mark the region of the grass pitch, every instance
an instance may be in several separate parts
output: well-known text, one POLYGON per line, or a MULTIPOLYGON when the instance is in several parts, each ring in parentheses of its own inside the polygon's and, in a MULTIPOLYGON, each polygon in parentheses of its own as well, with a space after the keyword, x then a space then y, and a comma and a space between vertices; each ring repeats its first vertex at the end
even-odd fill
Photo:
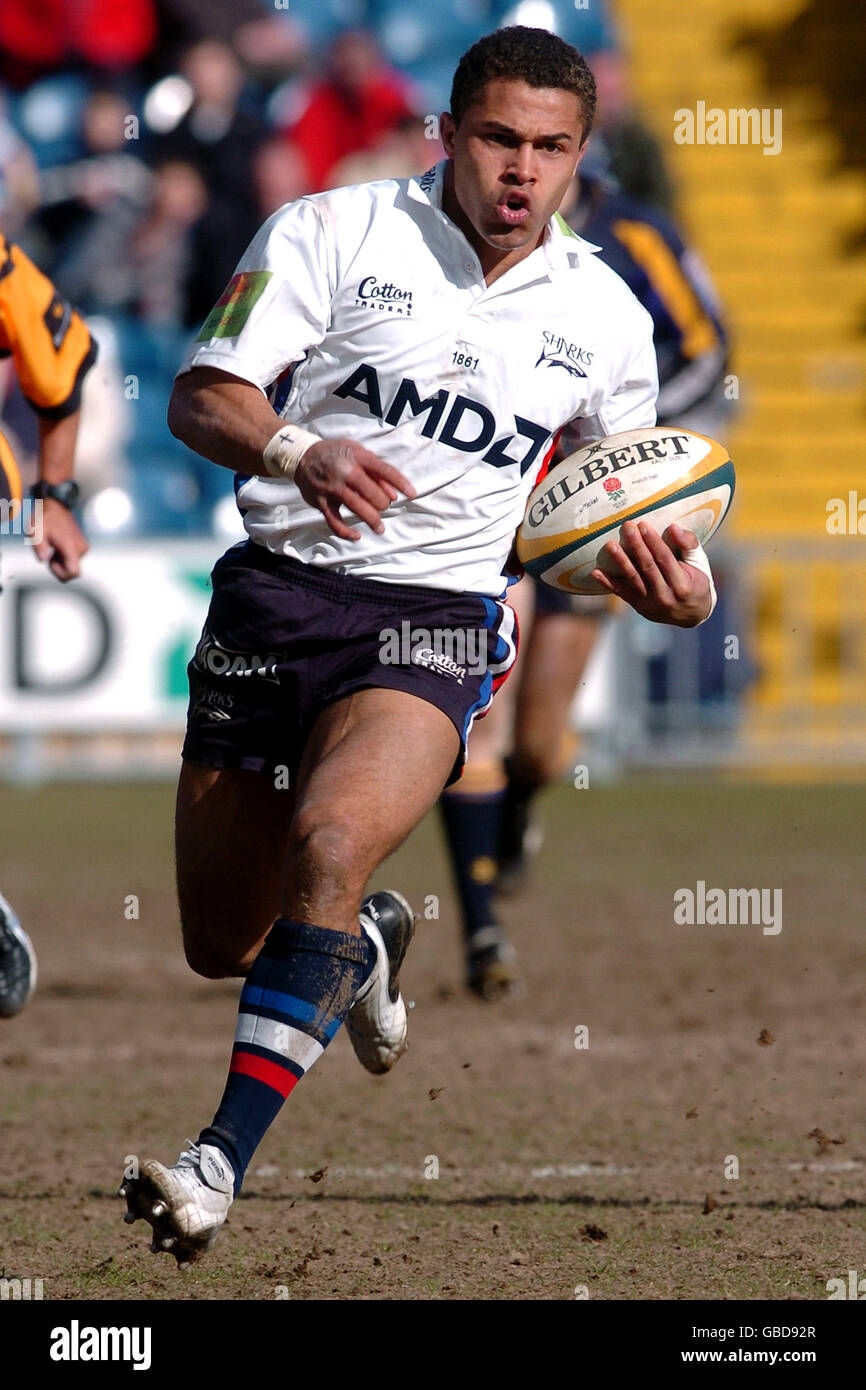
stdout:
POLYGON ((25 1015, 0 1025, 0 1274, 43 1279, 45 1299, 575 1299, 824 1299, 828 1279, 866 1272, 863 925, 866 903, 860 852, 866 793, 860 786, 778 787, 654 781, 548 794, 541 805, 547 835, 531 888, 502 908, 525 969, 526 994, 503 1006, 484 1005, 463 993, 452 890, 435 817, 431 817, 377 876, 377 886, 397 886, 425 912, 403 974, 404 994, 414 1002, 410 1050, 389 1078, 366 1076, 341 1034, 289 1101, 255 1157, 244 1191, 219 1242, 201 1265, 181 1274, 169 1257, 150 1255, 144 1225, 123 1226, 116 1190, 127 1155, 152 1155, 171 1162, 217 1106, 231 1044, 237 988, 196 979, 183 962, 173 898, 172 787, 82 787, 0 792, 0 884, 34 938, 40 962, 39 991, 25 1015), (782 889, 782 931, 765 935, 761 925, 677 925, 673 894, 701 880, 710 887, 782 889))

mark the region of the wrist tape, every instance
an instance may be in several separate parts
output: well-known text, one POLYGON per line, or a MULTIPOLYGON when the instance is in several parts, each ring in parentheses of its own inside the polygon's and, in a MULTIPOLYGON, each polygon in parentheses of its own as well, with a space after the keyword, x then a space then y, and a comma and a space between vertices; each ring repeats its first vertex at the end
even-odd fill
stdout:
POLYGON ((271 439, 265 448, 262 456, 266 475, 293 481, 298 466, 307 451, 321 440, 318 436, 295 425, 282 426, 271 439))
POLYGON ((700 543, 694 549, 684 550, 680 555, 681 562, 689 564, 702 572, 707 578, 709 582, 711 605, 709 612, 701 622, 706 622, 716 608, 717 595, 708 558, 700 543))

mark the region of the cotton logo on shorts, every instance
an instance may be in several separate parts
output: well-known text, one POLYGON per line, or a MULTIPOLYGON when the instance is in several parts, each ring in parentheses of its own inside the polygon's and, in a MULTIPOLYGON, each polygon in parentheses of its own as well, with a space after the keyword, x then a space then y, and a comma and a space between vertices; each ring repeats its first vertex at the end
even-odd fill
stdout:
POLYGON ((414 663, 435 671, 438 674, 456 679, 458 683, 462 685, 466 672, 466 668, 457 664, 454 659, 429 647, 419 647, 412 652, 411 659, 414 663))

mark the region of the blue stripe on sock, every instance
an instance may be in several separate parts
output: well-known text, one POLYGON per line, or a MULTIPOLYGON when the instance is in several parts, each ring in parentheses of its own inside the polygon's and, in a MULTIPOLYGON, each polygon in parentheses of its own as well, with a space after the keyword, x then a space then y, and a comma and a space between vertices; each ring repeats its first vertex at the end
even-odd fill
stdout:
POLYGON ((317 1031, 322 1031, 330 1040, 339 1029, 342 1019, 331 1022, 321 1029, 320 1021, 320 1007, 289 994, 252 985, 247 985, 241 995, 241 1007, 260 1005, 275 1012, 287 1021, 296 1020, 313 1025, 317 1031))

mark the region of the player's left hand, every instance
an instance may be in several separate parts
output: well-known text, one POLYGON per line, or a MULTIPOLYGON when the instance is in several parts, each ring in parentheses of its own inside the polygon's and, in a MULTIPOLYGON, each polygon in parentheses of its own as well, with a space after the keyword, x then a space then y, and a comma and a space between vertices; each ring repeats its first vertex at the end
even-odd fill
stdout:
POLYGON ((35 542, 34 549, 38 559, 46 564, 60 582, 66 582, 80 575, 80 560, 90 547, 71 512, 54 498, 45 498, 42 503, 41 539, 35 542))
POLYGON ((684 627, 696 626, 708 616, 711 606, 710 582, 701 571, 679 559, 679 553, 695 548, 698 543, 695 535, 674 523, 660 536, 648 522, 625 522, 621 530, 622 544, 611 540, 602 548, 618 567, 622 577, 617 577, 597 568, 591 574, 607 591, 620 597, 640 614, 651 621, 684 627))

